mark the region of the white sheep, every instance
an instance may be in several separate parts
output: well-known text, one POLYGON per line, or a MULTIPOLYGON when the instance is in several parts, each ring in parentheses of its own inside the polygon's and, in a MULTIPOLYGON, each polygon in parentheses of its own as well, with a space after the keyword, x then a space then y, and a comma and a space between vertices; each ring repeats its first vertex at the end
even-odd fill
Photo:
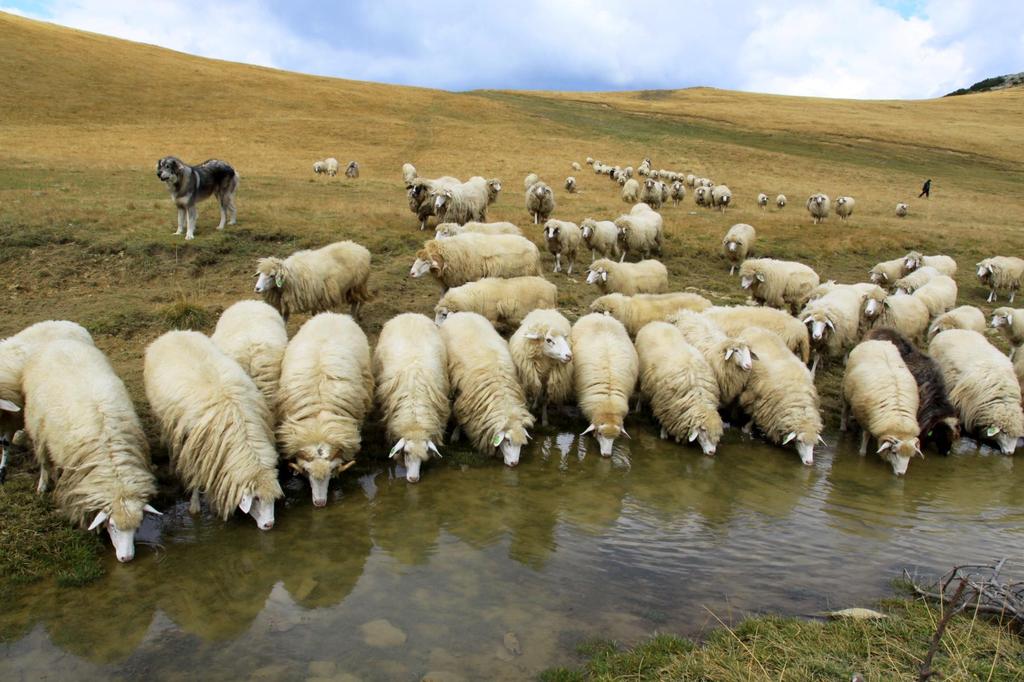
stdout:
POLYGON ((236 302, 222 313, 210 338, 221 351, 236 361, 253 380, 264 396, 271 411, 275 408, 283 355, 288 344, 287 330, 281 315, 271 306, 260 301, 249 300, 236 302))
POLYGON ((68 339, 75 340, 85 344, 93 344, 92 338, 86 329, 75 323, 67 321, 45 321, 31 325, 13 336, 0 341, 0 484, 5 480, 9 454, 9 447, 24 424, 22 408, 26 402, 22 389, 22 376, 25 365, 32 355, 45 345, 53 341, 68 339))
POLYGON ((677 180, 672 183, 670 190, 670 196, 675 206, 678 206, 680 202, 684 200, 686 195, 686 191, 685 184, 678 180, 677 180))
POLYGON ((893 288, 896 293, 904 293, 908 294, 912 293, 932 279, 940 275, 939 271, 934 268, 928 266, 924 266, 906 275, 893 283, 893 288))
POLYGON ((290 341, 282 361, 279 393, 277 437, 290 469, 308 478, 314 506, 326 506, 330 479, 353 465, 361 446, 361 426, 373 403, 374 388, 369 346, 365 333, 350 316, 331 313, 321 313, 309 319, 290 341))
MULTIPOLYGON (((986 324, 983 312, 974 306, 964 305, 944 313, 935 318, 929 327, 927 336, 929 341, 940 332, 952 329, 970 329, 984 334, 986 324)), ((993 313, 993 326, 998 326, 995 322, 998 310, 993 313)))
POLYGON ((711 192, 711 207, 718 208, 723 214, 729 205, 730 205, 732 198, 731 190, 725 185, 716 185, 711 192))
POLYGON ((261 530, 273 528, 275 501, 283 496, 277 474, 278 461, 270 411, 263 396, 252 380, 237 363, 223 353, 202 333, 190 331, 171 331, 159 337, 146 348, 144 367, 145 392, 153 413, 161 427, 162 437, 170 452, 172 466, 192 496, 190 512, 199 513, 200 492, 205 494, 213 512, 226 521, 236 508, 253 517, 261 530))
POLYGON ((1024 436, 1024 415, 1021 408, 1021 387, 1010 359, 989 343, 980 333, 970 330, 952 329, 936 335, 929 345, 929 353, 940 367, 952 402, 959 412, 964 430, 979 437, 995 440, 1003 454, 1013 454, 1019 438, 1024 436))
POLYGON ((682 309, 700 312, 711 307, 711 302, 697 294, 681 292, 660 294, 641 294, 626 296, 620 293, 612 293, 597 298, 590 305, 590 312, 607 314, 622 322, 631 336, 635 336, 647 323, 654 321, 665 321, 682 309))
POLYGON ((776 308, 787 309, 796 314, 806 303, 812 290, 820 284, 820 278, 814 270, 802 263, 765 258, 746 259, 741 265, 739 272, 741 287, 750 291, 752 297, 756 302, 776 308))
POLYGON ((502 188, 501 181, 495 177, 490 179, 486 180, 487 192, 488 196, 487 203, 488 206, 494 204, 498 199, 502 188))
POLYGON ((835 210, 840 219, 845 221, 851 216, 854 210, 855 202, 854 198, 849 196, 841 196, 836 199, 835 206, 835 210))
POLYGON ((953 279, 944 275, 940 275, 933 278, 915 291, 912 295, 923 302, 928 309, 930 316, 934 318, 952 309, 955 305, 958 291, 956 283, 953 279))
POLYGON ((778 208, 781 209, 785 207, 787 203, 787 197, 783 194, 777 195, 775 203, 778 208))
POLYGON ((450 415, 448 360, 446 346, 437 327, 424 314, 404 313, 392 318, 383 326, 374 349, 373 364, 377 399, 386 427, 388 442, 393 443, 389 458, 403 457, 407 482, 416 483, 420 477, 421 465, 429 460, 432 454, 441 457, 438 445, 443 443, 444 430, 450 415))
POLYGON ((518 464, 522 447, 528 442, 528 432, 535 420, 525 406, 525 399, 508 346, 485 318, 474 313, 456 313, 447 317, 439 329, 448 349, 448 368, 454 399, 453 410, 456 420, 480 453, 500 451, 506 465, 513 467, 518 464))
POLYGON ((411 212, 417 215, 421 230, 425 230, 430 216, 434 216, 434 200, 437 193, 449 188, 459 186, 462 182, 456 177, 446 176, 434 179, 416 177, 407 183, 408 204, 411 212))
POLYGON ((352 241, 342 241, 314 250, 300 250, 284 259, 273 257, 260 258, 257 264, 255 293, 262 294, 264 300, 280 312, 285 321, 294 313, 314 314, 335 309, 347 303, 353 316, 358 317, 363 303, 370 299, 367 284, 370 272, 371 255, 368 249, 352 241))
POLYGON ((694 200, 696 205, 703 207, 711 207, 711 189, 702 185, 698 185, 694 190, 694 200))
POLYGON ((333 157, 329 157, 324 160, 325 167, 325 171, 329 176, 334 177, 337 173, 339 169, 339 163, 337 159, 333 157))
POLYGON ((895 210, 895 215, 898 217, 903 218, 907 216, 908 212, 908 205, 905 203, 899 202, 901 203, 897 203, 895 210))
POLYGON ((821 441, 822 426, 818 395, 809 370, 791 352, 777 335, 761 328, 751 327, 741 333, 736 340, 746 343, 755 359, 749 378, 739 398, 739 404, 751 420, 744 429, 749 433, 753 425, 757 425, 769 441, 782 446, 793 442, 804 465, 813 465, 813 448, 821 441))
MULTIPOLYGON (((991 327, 1001 331, 1011 347, 1011 358, 1018 354, 1018 350, 1024 343, 1024 309, 1016 309, 1008 307, 1000 307, 993 311, 991 319, 991 327)), ((982 316, 982 330, 972 326, 963 326, 959 328, 972 328, 980 332, 984 332, 984 319, 982 316)), ((964 306, 946 314, 950 315, 964 308, 970 308, 970 306, 964 306)), ((979 315, 981 311, 973 308, 979 315)))
POLYGON ((749 345, 723 332, 709 316, 682 309, 669 318, 669 322, 679 328, 686 341, 699 350, 712 370, 718 384, 719 390, 720 407, 729 407, 739 396, 748 381, 753 364, 753 357, 749 345))
POLYGON ((524 189, 528 191, 531 186, 540 181, 539 177, 536 173, 532 172, 526 175, 524 179, 524 189))
POLYGON ((459 224, 463 224, 470 221, 485 222, 486 218, 487 207, 491 203, 490 196, 491 190, 487 180, 479 176, 473 176, 464 183, 437 190, 431 197, 434 204, 434 213, 441 223, 453 222, 459 224))
POLYGON ((756 231, 754 227, 740 223, 732 226, 723 238, 722 243, 722 252, 730 263, 730 275, 733 275, 737 265, 748 257, 756 240, 756 231))
POLYGON ((624 428, 624 419, 629 409, 628 401, 637 382, 639 370, 638 356, 624 326, 612 317, 600 314, 593 313, 580 317, 572 327, 571 338, 574 362, 574 389, 580 409, 589 426, 581 435, 594 432, 602 456, 611 456, 614 440, 621 435, 629 437, 624 428))
POLYGON ((542 181, 538 181, 529 187, 526 192, 526 207, 528 211, 533 219, 534 224, 538 224, 547 220, 553 212, 555 208, 555 202, 553 193, 550 187, 542 181))
POLYGON ((828 217, 831 206, 830 200, 828 196, 821 193, 810 195, 806 203, 806 207, 813 220, 814 224, 818 224, 828 217))
POLYGON ((509 340, 509 348, 519 379, 532 410, 540 409, 542 425, 546 426, 548 422, 547 413, 548 404, 564 404, 572 395, 574 371, 572 349, 570 345, 571 326, 568 320, 556 310, 537 309, 527 315, 518 329, 509 340))
POLYGON ((641 184, 635 179, 629 179, 623 184, 620 196, 623 202, 630 204, 634 204, 640 201, 641 195, 641 184))
POLYGON ((350 161, 346 168, 345 173, 346 177, 355 179, 359 177, 360 171, 358 162, 354 161, 350 161))
POLYGON ((928 266, 934 268, 941 274, 951 277, 955 277, 957 270, 957 265, 954 259, 945 255, 941 255, 925 256, 916 251, 911 251, 903 258, 903 268, 902 275, 906 275, 924 266, 928 266))
POLYGON ((562 272, 562 255, 564 254, 568 262, 567 274, 571 274, 576 257, 582 238, 581 230, 576 224, 571 222, 552 219, 545 222, 544 233, 548 251, 555 256, 554 272, 562 272))
POLYGON ((638 355, 640 387, 643 399, 650 404, 653 414, 660 424, 662 438, 673 437, 678 443, 685 439, 689 442, 697 440, 705 455, 713 455, 723 432, 723 424, 717 410, 720 399, 716 377, 701 352, 686 342, 680 330, 675 326, 666 322, 654 321, 642 328, 636 338, 636 351, 638 355))
POLYGON ((905 262, 905 258, 899 258, 886 261, 877 264, 870 269, 868 274, 871 282, 882 287, 890 287, 896 282, 904 276, 905 262))
POLYGON ((614 259, 620 257, 621 251, 618 240, 618 228, 613 221, 597 221, 591 218, 586 218, 581 223, 581 237, 591 252, 593 262, 597 255, 614 259))
POLYGON ((617 263, 608 259, 599 259, 591 263, 586 280, 588 284, 596 284, 603 294, 616 292, 628 295, 644 293, 661 293, 667 290, 668 284, 667 268, 658 260, 643 260, 637 263, 617 263))
POLYGON ((990 287, 990 292, 986 302, 994 302, 997 298, 997 292, 1001 290, 1009 290, 1009 302, 1013 303, 1016 293, 1024 283, 1024 258, 997 256, 982 260, 977 265, 977 277, 982 284, 990 287))
POLYGON ((920 429, 917 417, 919 402, 917 382, 905 364, 895 344, 883 340, 867 340, 857 345, 850 353, 843 380, 841 430, 846 431, 848 427, 848 416, 851 412, 862 432, 859 454, 865 455, 870 438, 874 437, 878 444, 877 453, 891 464, 894 474, 900 476, 906 473, 911 458, 915 456, 923 457, 920 446, 920 429))
POLYGON ((313 170, 314 174, 319 175, 326 173, 326 164, 324 160, 318 160, 313 163, 313 170))
POLYGON ((494 235, 499 234, 505 234, 523 236, 522 230, 512 223, 503 221, 486 223, 471 221, 461 225, 454 223, 439 223, 435 229, 435 238, 441 239, 469 232, 494 235))
POLYGON ((621 215, 614 221, 618 231, 619 244, 622 251, 619 261, 624 261, 631 251, 639 253, 642 258, 648 258, 652 252, 661 255, 663 240, 663 221, 662 216, 645 203, 638 203, 632 207, 630 213, 621 215))
POLYGON ((572 176, 568 176, 565 181, 564 185, 567 192, 571 194, 576 192, 577 187, 577 183, 576 178, 572 176))
POLYGON ((402 170, 403 180, 408 187, 418 176, 417 170, 413 164, 409 163, 403 163, 402 170))
POLYGON ((573 161, 570 165, 571 169, 578 172, 582 170, 582 169, 581 165, 577 162, 573 161))
POLYGON ((593 166, 595 162, 593 158, 588 156, 587 158, 586 156, 585 163, 588 165, 593 166))
POLYGON ((905 294, 887 294, 881 287, 877 287, 865 296, 861 315, 862 323, 862 333, 875 328, 892 327, 915 343, 921 343, 927 331, 931 316, 927 307, 921 299, 905 294))
POLYGON ((842 358, 858 342, 862 305, 864 297, 861 292, 850 286, 837 286, 823 296, 807 303, 799 315, 800 319, 808 329, 814 354, 811 370, 812 378, 815 374, 819 361, 823 355, 828 358, 842 358))
POLYGON ((542 275, 539 251, 534 243, 524 237, 512 235, 490 235, 474 233, 466 233, 443 239, 428 240, 417 254, 410 272, 410 277, 419 278, 429 273, 446 289, 487 277, 512 277, 542 275))
POLYGON ((645 180, 641 189, 640 201, 646 204, 655 210, 661 207, 663 200, 663 193, 664 185, 659 181, 649 178, 645 180))
POLYGON ((48 479, 55 480, 53 499, 60 512, 74 524, 92 531, 102 526, 106 528, 118 560, 125 563, 134 557, 134 536, 143 519, 144 511, 160 515, 148 502, 156 493, 156 481, 150 466, 148 445, 142 427, 124 383, 118 378, 106 357, 90 343, 67 339, 43 344, 25 363, 22 382, 27 399, 24 412, 26 430, 34 446, 35 456, 40 466, 40 492, 46 491, 48 479))
POLYGON ((557 304, 557 287, 542 277, 532 276, 528 277, 494 278, 488 277, 448 289, 435 306, 435 324, 440 325, 449 314, 460 312, 473 312, 484 316, 500 331, 513 331, 530 311, 540 308, 555 308, 557 304))
POLYGON ((710 320, 728 336, 735 337, 748 327, 759 327, 777 334, 794 354, 806 365, 810 359, 810 339, 808 328, 798 319, 784 311, 772 308, 739 305, 741 306, 713 306, 702 311, 703 315, 710 320))
POLYGON ((769 198, 765 193, 759 193, 757 197, 757 206, 760 207, 763 211, 767 209, 768 202, 769 198))

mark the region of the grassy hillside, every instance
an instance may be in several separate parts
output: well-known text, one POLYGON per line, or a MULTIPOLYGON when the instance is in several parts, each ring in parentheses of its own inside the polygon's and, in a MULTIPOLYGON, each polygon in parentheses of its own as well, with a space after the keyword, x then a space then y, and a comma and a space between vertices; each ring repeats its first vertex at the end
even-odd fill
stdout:
MULTIPOLYGON (((961 301, 983 305, 985 292, 973 281, 973 262, 994 252, 1020 252, 1024 241, 1024 144, 1019 135, 1024 89, 920 102, 860 102, 754 95, 711 90, 617 93, 444 92, 313 77, 199 58, 0 14, 0 262, 3 268, 1 337, 40 319, 64 317, 85 323, 114 361, 141 405, 141 356, 145 344, 184 318, 207 330, 225 305, 251 295, 255 259, 353 237, 373 251, 375 301, 368 307, 367 330, 374 337, 385 320, 403 310, 430 312, 439 292, 433 283, 406 277, 415 252, 425 237, 407 208, 399 168, 413 161, 422 175, 500 176, 506 189, 488 217, 527 225, 521 186, 524 174, 536 170, 556 188, 557 217, 577 221, 589 216, 611 218, 626 210, 613 183, 583 168, 578 196, 560 192, 571 161, 593 156, 606 162, 634 166, 646 155, 659 167, 705 174, 731 186, 738 206, 724 215, 697 209, 691 201, 664 210, 668 242, 665 260, 676 288, 695 287, 717 300, 739 302, 744 298, 717 256, 721 235, 736 221, 757 226, 760 254, 807 261, 828 279, 859 281, 873 262, 915 249, 953 254, 960 262, 961 301), (195 162, 214 156, 231 162, 240 171, 239 226, 215 234, 216 207, 202 204, 195 242, 173 236, 176 214, 154 172, 155 160, 168 153, 195 162), (858 210, 851 221, 812 226, 802 205, 814 191, 856 196, 858 210), (361 163, 359 180, 314 178, 311 161, 331 155, 361 163), (788 194, 790 207, 762 213, 753 203, 759 191, 788 194), (935 179, 931 201, 914 199, 925 177, 935 179), (893 217, 894 204, 909 200, 912 214, 903 221, 893 217)), ((550 275, 570 316, 580 313, 595 295, 579 276, 550 275)), ((835 375, 822 379, 827 407, 835 396, 835 375)))

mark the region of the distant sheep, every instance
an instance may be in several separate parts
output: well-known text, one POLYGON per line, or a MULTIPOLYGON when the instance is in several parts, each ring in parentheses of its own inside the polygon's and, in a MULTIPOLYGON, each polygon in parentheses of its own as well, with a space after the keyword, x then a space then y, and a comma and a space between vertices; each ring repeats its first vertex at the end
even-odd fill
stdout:
MULTIPOLYGON (((991 326, 1001 332, 1011 346, 1011 357, 1017 354, 1017 349, 1024 344, 1024 309, 1016 309, 1008 307, 1000 307, 993 311, 991 319, 991 326)), ((969 328, 984 333, 984 318, 982 317, 982 329, 978 329, 974 326, 964 326, 959 328, 969 328)), ((964 306, 948 313, 949 315, 963 308, 969 308, 969 306, 964 306)), ((972 310, 980 314, 980 310, 973 308, 972 310)), ((973 316, 971 320, 977 320, 973 316)))
POLYGON ((929 281, 914 292, 913 296, 923 302, 928 309, 932 319, 952 309, 956 304, 958 290, 955 281, 951 278, 943 275, 939 275, 929 281))
POLYGON ((670 191, 670 196, 674 205, 678 206, 680 202, 684 200, 686 195, 686 191, 685 184, 678 180, 677 180, 672 183, 670 191))
POLYGON ((555 208, 555 202, 553 193, 550 187, 540 180, 529 187, 526 192, 526 207, 528 211, 533 219, 534 224, 539 224, 548 220, 555 208))
POLYGON ((429 240, 417 254, 410 272, 410 277, 419 278, 429 273, 446 289, 487 277, 512 277, 541 275, 539 251, 534 243, 524 237, 512 235, 490 235, 474 233, 463 233, 450 238, 429 240))
POLYGON ((646 325, 636 336, 636 351, 638 355, 640 387, 643 399, 650 404, 653 414, 660 424, 662 438, 673 437, 677 442, 697 440, 705 455, 713 455, 723 432, 723 424, 717 410, 720 399, 716 377, 700 351, 686 342, 680 330, 671 323, 656 321, 646 325))
POLYGON ((911 251, 903 258, 903 270, 902 275, 907 275, 925 266, 932 267, 941 274, 951 277, 955 277, 957 270, 957 265, 955 260, 949 256, 943 255, 925 256, 916 251, 911 251))
POLYGON ((434 204, 434 213, 442 224, 452 222, 459 224, 463 224, 470 221, 485 222, 486 218, 487 208, 490 203, 490 188, 486 180, 479 176, 474 176, 464 183, 437 190, 432 196, 434 204))
POLYGON ((778 260, 766 258, 744 260, 739 271, 741 287, 750 291, 752 298, 759 303, 781 309, 788 309, 795 314, 806 304, 811 290, 820 285, 820 278, 814 270, 799 262, 778 260))
POLYGON ((210 338, 217 347, 230 358, 234 359, 253 380, 264 396, 271 411, 275 409, 283 356, 288 343, 286 326, 280 314, 271 305, 258 301, 248 300, 234 303, 222 313, 210 338))
POLYGON ((346 177, 355 179, 359 177, 359 173, 360 171, 358 162, 352 160, 347 166, 345 172, 346 177))
POLYGON ((643 260, 637 263, 617 263, 608 259, 599 259, 590 264, 587 279, 587 284, 597 284, 602 293, 621 293, 627 295, 646 293, 661 293, 667 290, 668 284, 667 268, 658 260, 643 260))
POLYGON ((588 157, 584 160, 586 164, 591 166, 594 164, 594 160, 592 157, 588 157))
POLYGON ((641 197, 641 184, 635 179, 628 179, 623 185, 620 196, 623 202, 630 204, 635 204, 639 202, 641 197))
POLYGON ((622 322, 630 336, 634 336, 649 322, 666 320, 678 311, 684 309, 700 312, 711 307, 711 302, 697 294, 682 292, 660 294, 640 294, 632 296, 626 296, 620 293, 607 294, 596 299, 590 305, 590 312, 607 314, 622 322))
POLYGON ((836 199, 835 206, 836 214, 844 221, 850 217, 854 211, 855 201, 853 197, 845 196, 841 196, 836 199))
POLYGON ((813 449, 821 440, 822 424, 818 396, 810 372, 791 352, 777 335, 767 330, 751 327, 739 334, 736 340, 746 343, 755 359, 748 380, 739 398, 740 407, 752 418, 745 429, 748 433, 755 424, 770 442, 783 446, 793 443, 804 465, 813 465, 813 449))
POLYGON ((510 332, 517 328, 524 317, 535 308, 555 308, 557 304, 557 287, 542 277, 528 277, 496 278, 489 277, 466 283, 450 289, 442 295, 435 307, 435 324, 440 325, 448 315, 457 312, 473 312, 484 316, 500 331, 510 332))
POLYGON ((988 286, 990 290, 987 302, 994 302, 997 298, 997 292, 1002 290, 1009 291, 1009 302, 1013 303, 1016 293, 1024 283, 1024 258, 997 256, 983 260, 977 264, 977 277, 982 284, 988 286))
POLYGON ((273 528, 275 501, 284 495, 278 482, 278 460, 270 410, 256 385, 237 363, 223 353, 202 333, 190 331, 173 331, 160 336, 146 349, 144 368, 145 392, 153 413, 161 427, 163 441, 168 447, 173 468, 192 495, 190 512, 199 513, 200 492, 204 493, 213 512, 225 521, 236 508, 253 517, 261 530, 273 528))
POLYGON ((403 179, 407 186, 415 180, 418 176, 417 170, 413 164, 409 163, 404 163, 402 168, 403 179))
POLYGON ((950 393, 950 398, 958 410, 965 431, 996 442, 1003 454, 1010 455, 1016 449, 1018 439, 1024 435, 1024 415, 1021 408, 1021 387, 1015 376, 1011 361, 976 331, 953 329, 938 334, 929 345, 929 352, 941 369, 950 393))
POLYGON ((908 212, 908 205, 905 203, 897 203, 895 210, 895 215, 898 217, 903 218, 907 216, 908 212))
POLYGON ((749 344, 723 332, 711 318, 692 311, 681 310, 670 317, 669 322, 679 328, 687 342, 699 350, 712 370, 718 384, 720 407, 725 408, 730 407, 738 398, 749 379, 754 360, 749 344))
POLYGON ((747 259, 756 240, 756 231, 754 227, 742 223, 731 226, 722 241, 722 252, 730 263, 730 275, 733 275, 737 265, 747 259))
POLYGON ((664 185, 659 181, 648 178, 644 183, 641 190, 640 201, 646 204, 656 210, 660 208, 663 202, 663 189, 664 185))
POLYGON ((337 173, 339 169, 339 163, 337 159, 333 157, 330 157, 324 160, 325 167, 325 171, 329 176, 334 177, 337 173))
POLYGON ((751 327, 759 327, 777 334, 794 354, 806 365, 810 359, 810 339, 808 329, 801 321, 784 311, 772 308, 748 306, 715 306, 702 311, 704 317, 708 318, 728 336, 736 337, 744 330, 751 327))
POLYGON ((757 205, 763 210, 767 210, 768 201, 769 199, 767 195, 763 193, 759 193, 757 197, 757 205))
POLYGON ((861 315, 862 333, 874 328, 883 327, 892 327, 916 343, 921 343, 925 337, 931 318, 928 308, 922 300, 906 294, 888 294, 878 286, 877 288, 865 296, 861 315))
POLYGON ((582 169, 581 165, 577 162, 573 161, 570 166, 572 170, 578 172, 582 170, 582 169))
POLYGON ((382 328, 373 355, 376 398, 386 427, 388 443, 393 443, 389 458, 402 457, 408 482, 415 483, 420 479, 421 465, 431 459, 431 454, 441 457, 438 445, 443 444, 443 435, 451 412, 446 347, 438 329, 427 316, 405 312, 389 320, 382 328))
POLYGON ((710 207, 712 204, 711 193, 711 189, 702 185, 695 187, 693 196, 696 205, 703 207, 710 207))
POLYGON ((637 353, 623 325, 612 317, 593 313, 580 317, 572 327, 571 340, 574 357, 574 384, 576 397, 582 414, 589 424, 583 435, 594 432, 602 456, 611 456, 615 439, 626 434, 623 421, 629 410, 628 402, 638 381, 639 365, 637 353))
POLYGON ((321 313, 309 319, 299 330, 288 345, 282 363, 278 405, 277 437, 290 469, 308 478, 314 506, 326 506, 330 480, 353 465, 361 446, 361 426, 373 404, 374 387, 368 342, 365 334, 350 316, 331 313, 321 313))
POLYGON ((313 172, 317 175, 326 174, 327 170, 325 161, 320 160, 313 162, 313 172))
POLYGON ((471 221, 461 225, 454 223, 439 223, 435 229, 435 238, 440 239, 470 232, 474 233, 494 235, 502 234, 509 235, 523 236, 522 230, 511 222, 496 222, 486 223, 471 221))
POLYGON ((566 191, 571 194, 576 192, 577 185, 576 178, 572 176, 566 178, 564 186, 566 191))
POLYGON ((531 172, 526 175, 524 179, 524 189, 528 191, 530 187, 540 181, 538 174, 531 172))
POLYGON ((622 251, 619 261, 623 261, 631 252, 639 254, 643 258, 647 258, 653 253, 661 256, 663 241, 663 220, 661 215, 650 208, 648 204, 638 203, 631 209, 630 213, 621 215, 614 221, 618 231, 619 246, 622 251))
POLYGON ((884 327, 872 330, 865 336, 866 340, 887 341, 895 345, 908 369, 916 381, 918 396, 918 407, 917 418, 921 442, 932 446, 941 454, 948 454, 954 443, 960 438, 960 428, 956 410, 950 401, 941 370, 932 358, 916 349, 909 339, 893 329, 884 327))
POLYGON ((904 293, 908 294, 912 293, 932 279, 932 278, 940 276, 939 271, 934 268, 928 266, 924 266, 912 272, 893 283, 893 288, 896 293, 904 293))
POLYGON ((843 380, 843 405, 841 429, 846 432, 850 411, 862 431, 860 454, 865 456, 870 438, 874 437, 878 444, 877 454, 890 463, 895 475, 904 475, 913 456, 923 457, 920 447, 920 429, 917 418, 919 399, 916 382, 894 344, 880 340, 868 340, 859 344, 850 354, 843 380))
POLYGON ((453 351, 448 354, 448 368, 454 399, 453 411, 456 420, 480 453, 500 452, 506 465, 512 467, 519 463, 521 448, 527 444, 528 430, 534 423, 534 419, 526 407, 525 398, 508 345, 497 333, 486 319, 474 313, 456 313, 447 317, 439 329, 447 347, 453 351))
POLYGON ((785 207, 787 203, 787 197, 783 194, 778 194, 775 201, 777 208, 781 209, 785 207))
POLYGON ((550 219, 545 224, 544 233, 548 251, 555 256, 554 272, 562 272, 562 255, 564 254, 568 262, 567 274, 572 274, 573 267, 582 239, 581 229, 573 222, 550 219))
POLYGON ((953 309, 936 317, 928 328, 928 338, 929 342, 937 334, 950 329, 968 329, 984 333, 986 324, 983 312, 975 306, 964 305, 953 309))
POLYGON ((813 220, 814 224, 818 224, 827 218, 829 214, 831 206, 829 196, 819 193, 810 196, 807 201, 806 207, 813 220))
POLYGON ((542 425, 548 425, 547 410, 549 403, 560 404, 567 402, 572 394, 574 370, 572 349, 570 345, 571 326, 568 320, 556 310, 536 309, 527 315, 509 341, 509 348, 519 379, 532 410, 540 409, 542 425))
POLYGON ((101 527, 106 529, 119 561, 126 562, 134 558, 134 536, 143 519, 144 511, 160 515, 148 502, 156 493, 156 481, 151 469, 147 441, 127 389, 106 358, 92 343, 66 339, 46 343, 31 355, 24 367, 22 382, 27 399, 25 406, 25 426, 40 466, 40 492, 45 491, 48 478, 56 481, 52 499, 60 512, 74 524, 91 531, 101 527))
POLYGON ((487 203, 489 205, 495 204, 501 192, 502 186, 500 180, 496 178, 490 178, 486 182, 488 198, 487 203))
POLYGON ((716 208, 722 212, 725 212, 732 200, 732 194, 730 189, 725 185, 718 185, 713 188, 711 192, 711 204, 713 208, 716 208))
POLYGON ((591 251, 592 263, 598 255, 607 258, 618 259, 621 254, 618 238, 618 228, 613 221, 596 221, 590 218, 586 218, 580 223, 582 240, 591 251))
POLYGON ((265 301, 279 311, 286 322, 292 313, 314 314, 334 310, 347 303, 353 316, 358 317, 363 304, 370 298, 367 285, 370 272, 371 254, 364 246, 351 241, 342 241, 314 250, 297 251, 285 259, 270 257, 259 259, 257 266, 257 280, 254 293, 261 294, 265 301))

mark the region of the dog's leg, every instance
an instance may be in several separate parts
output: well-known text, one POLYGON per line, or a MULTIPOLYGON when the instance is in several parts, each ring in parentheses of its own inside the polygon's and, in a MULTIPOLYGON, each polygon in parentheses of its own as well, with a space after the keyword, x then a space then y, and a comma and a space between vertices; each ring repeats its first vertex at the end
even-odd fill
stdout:
POLYGON ((218 197, 220 209, 220 221, 216 229, 222 231, 225 225, 227 217, 227 203, 226 196, 222 195, 218 197))
POLYGON ((190 240, 194 239, 194 235, 197 219, 198 210, 196 205, 190 205, 187 210, 187 223, 186 240, 190 240))
POLYGON ((185 229, 186 215, 185 210, 179 207, 177 210, 177 231, 173 234, 178 235, 183 234, 185 229))
POLYGON ((234 193, 233 191, 228 194, 228 209, 230 213, 229 225, 235 225, 237 221, 237 211, 235 203, 234 193))

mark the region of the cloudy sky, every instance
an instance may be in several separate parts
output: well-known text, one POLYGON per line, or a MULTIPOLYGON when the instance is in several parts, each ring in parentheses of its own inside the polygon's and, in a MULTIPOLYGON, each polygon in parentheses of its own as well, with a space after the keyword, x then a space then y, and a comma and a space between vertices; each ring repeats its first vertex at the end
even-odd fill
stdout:
POLYGON ((729 0, 711 3, 629 0, 433 0, 429 1, 361 0, 333 3, 320 0, 144 0, 0 0, 0 9, 69 26, 200 55, 322 75, 459 90, 482 88, 605 90, 687 87, 701 85, 769 93, 857 98, 923 98, 937 96, 989 76, 1024 71, 1024 3, 972 0, 795 0, 788 2, 729 0))

